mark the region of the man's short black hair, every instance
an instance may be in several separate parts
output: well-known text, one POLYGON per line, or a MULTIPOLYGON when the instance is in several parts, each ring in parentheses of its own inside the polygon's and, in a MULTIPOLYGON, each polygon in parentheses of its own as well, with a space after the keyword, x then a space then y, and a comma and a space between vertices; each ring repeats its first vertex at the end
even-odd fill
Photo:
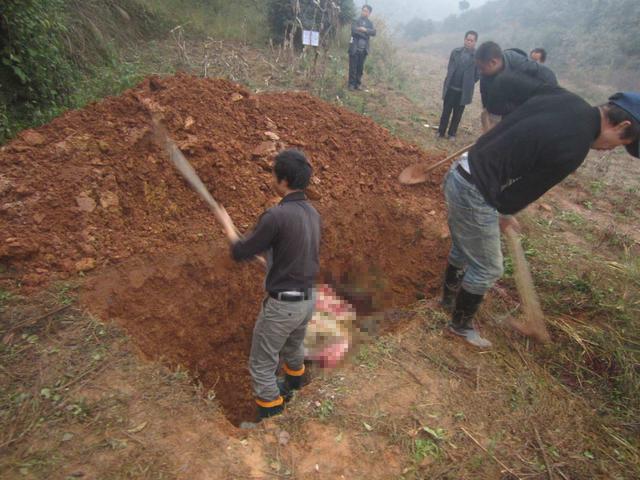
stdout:
POLYGON ((481 44, 476 51, 475 56, 476 61, 483 63, 486 63, 492 60, 497 59, 501 59, 503 56, 503 52, 500 46, 496 42, 488 41, 481 44))
POLYGON ((274 171, 278 181, 286 180, 289 188, 293 190, 304 190, 309 184, 312 174, 312 167, 303 152, 293 149, 288 149, 280 152, 275 158, 274 171))
POLYGON ((367 9, 369 12, 370 14, 372 11, 372 6, 367 4, 366 4, 361 8, 363 9, 367 9))
POLYGON ((545 49, 543 48, 535 48, 530 52, 531 54, 538 53, 540 54, 540 61, 543 63, 545 63, 547 58, 547 53, 545 49))
POLYGON ((466 39, 469 35, 473 35, 477 42, 478 37, 478 33, 477 32, 473 30, 470 30, 466 32, 464 38, 466 39))
POLYGON ((625 121, 629 121, 631 124, 626 129, 622 137, 624 139, 629 139, 636 140, 640 139, 640 123, 628 112, 619 106, 613 103, 604 104, 603 106, 604 113, 608 121, 614 126, 616 126, 625 121))

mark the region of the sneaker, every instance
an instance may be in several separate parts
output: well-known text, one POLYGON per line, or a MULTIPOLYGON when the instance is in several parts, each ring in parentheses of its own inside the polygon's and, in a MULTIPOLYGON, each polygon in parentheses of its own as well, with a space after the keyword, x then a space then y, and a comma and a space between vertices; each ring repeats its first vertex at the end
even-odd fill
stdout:
POLYGON ((348 88, 349 91, 354 91, 358 88, 352 85, 349 85, 348 88))
POLYGON ((450 323, 448 327, 449 332, 455 335, 464 339, 468 343, 478 348, 487 349, 492 347, 492 343, 488 340, 482 337, 479 331, 474 328, 462 327, 458 327, 450 323))
POLYGON ((455 142, 456 140, 456 136, 454 135, 449 135, 448 140, 452 142, 455 142))

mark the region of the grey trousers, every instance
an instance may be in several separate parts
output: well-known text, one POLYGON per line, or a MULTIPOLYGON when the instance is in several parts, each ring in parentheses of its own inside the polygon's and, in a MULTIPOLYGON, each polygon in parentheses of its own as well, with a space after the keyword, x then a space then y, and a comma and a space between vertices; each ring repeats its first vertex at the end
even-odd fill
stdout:
POLYGON ((304 350, 303 343, 308 322, 312 319, 315 303, 315 299, 297 302, 284 302, 269 297, 263 301, 262 308, 254 327, 249 365, 254 393, 258 399, 264 402, 271 402, 280 398, 276 377, 280 354, 286 365, 290 371, 298 371, 304 368, 304 350))

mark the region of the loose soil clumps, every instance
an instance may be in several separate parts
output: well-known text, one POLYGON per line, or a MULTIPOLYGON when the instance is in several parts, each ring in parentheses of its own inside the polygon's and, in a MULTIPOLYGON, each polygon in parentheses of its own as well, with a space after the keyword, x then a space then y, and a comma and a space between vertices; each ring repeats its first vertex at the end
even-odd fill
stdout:
POLYGON ((263 210, 277 202, 271 186, 271 157, 278 149, 293 147, 305 151, 315 168, 309 194, 323 217, 322 277, 331 280, 364 275, 377 281, 376 309, 407 305, 421 293, 436 291, 447 247, 445 213, 437 175, 430 183, 406 189, 400 186, 396 177, 405 166, 431 158, 426 152, 396 139, 371 120, 301 92, 253 94, 241 87, 221 79, 203 79, 181 74, 173 77, 148 79, 135 89, 65 114, 39 129, 27 131, 0 149, 0 262, 9 277, 31 290, 50 282, 85 274, 83 302, 94 314, 117 321, 129 332, 144 355, 186 365, 207 386, 213 388, 232 421, 244 420, 252 407, 247 362, 252 327, 263 295, 263 272, 258 264, 235 265, 229 258, 222 232, 203 202, 186 186, 153 140, 148 114, 139 99, 148 99, 161 109, 167 129, 216 199, 224 205, 242 232, 250 228, 263 210))

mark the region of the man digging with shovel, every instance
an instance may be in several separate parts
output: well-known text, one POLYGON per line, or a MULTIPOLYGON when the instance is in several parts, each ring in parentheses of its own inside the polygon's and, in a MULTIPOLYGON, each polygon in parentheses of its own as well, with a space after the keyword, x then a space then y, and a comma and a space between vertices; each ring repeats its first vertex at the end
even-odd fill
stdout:
POLYGON ((608 104, 593 108, 580 97, 557 86, 531 86, 537 80, 511 73, 503 73, 499 87, 518 96, 531 96, 496 126, 479 139, 468 155, 453 165, 446 177, 444 186, 452 243, 445 275, 442 305, 453 313, 448 330, 475 347, 489 348, 492 344, 482 336, 474 324, 474 318, 486 293, 503 274, 503 261, 499 232, 508 228, 519 230, 519 224, 513 215, 532 203, 574 171, 582 164, 590 149, 610 150, 624 144, 631 155, 638 157, 638 141, 640 137, 640 93, 620 93, 610 97, 608 104))
POLYGON ((237 261, 248 260, 259 254, 266 253, 268 270, 265 283, 267 294, 254 328, 249 365, 257 405, 258 421, 282 412, 286 401, 290 399, 294 390, 299 389, 304 371, 304 352, 303 343, 308 323, 312 318, 315 301, 312 288, 319 269, 320 215, 308 201, 304 192, 312 175, 312 168, 304 154, 295 150, 284 150, 276 156, 273 172, 275 189, 283 197, 280 203, 263 214, 254 230, 244 239, 240 238, 227 212, 223 209, 221 221, 231 244, 232 257, 237 261), (279 384, 276 376, 281 355, 283 360, 284 381, 279 384))

